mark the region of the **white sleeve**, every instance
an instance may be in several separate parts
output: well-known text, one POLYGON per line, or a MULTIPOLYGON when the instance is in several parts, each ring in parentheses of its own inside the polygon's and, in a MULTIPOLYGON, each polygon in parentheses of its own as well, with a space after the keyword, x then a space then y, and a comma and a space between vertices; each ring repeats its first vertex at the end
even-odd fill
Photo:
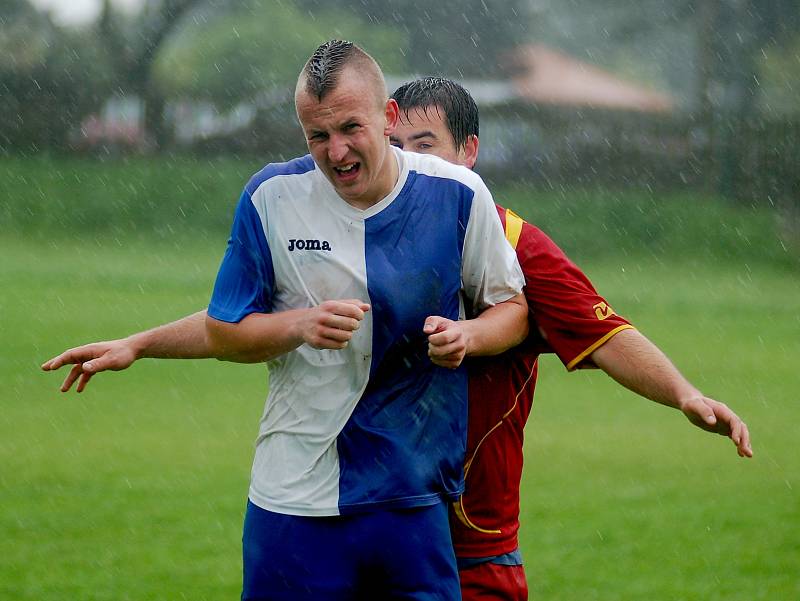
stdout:
POLYGON ((476 185, 465 235, 462 263, 462 288, 466 298, 470 302, 473 316, 488 307, 507 300, 520 292, 524 284, 524 277, 515 252, 505 237, 502 224, 490 193, 481 179, 476 177, 476 185))

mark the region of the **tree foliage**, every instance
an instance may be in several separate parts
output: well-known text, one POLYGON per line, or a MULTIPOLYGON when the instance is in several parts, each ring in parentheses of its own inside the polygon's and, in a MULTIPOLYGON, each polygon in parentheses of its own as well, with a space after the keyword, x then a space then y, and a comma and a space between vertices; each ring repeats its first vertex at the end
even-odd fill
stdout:
POLYGON ((68 146, 70 135, 78 129, 83 117, 98 108, 112 88, 105 54, 92 38, 55 26, 46 15, 39 12, 25 0, 0 0, 0 96, 2 103, 0 114, 0 148, 7 150, 13 148, 34 151, 48 149, 62 149, 68 146))
MULTIPOLYGON (((800 4, 795 0, 674 0, 668 3, 658 0, 620 0, 602 3, 592 0, 548 1, 536 2, 531 27, 532 36, 592 62, 667 90, 679 100, 678 104, 693 120, 697 143, 696 154, 708 186, 730 197, 749 196, 753 181, 765 175, 751 165, 767 163, 762 157, 778 149, 780 157, 791 153, 790 145, 774 136, 745 143, 777 129, 769 121, 800 113, 800 106, 791 73, 798 56, 791 46, 800 31, 800 4)), ((772 186, 771 197, 786 196, 790 185, 772 186)), ((777 170, 774 160, 769 160, 773 171, 777 170)))
POLYGON ((758 59, 758 70, 761 75, 759 80, 765 95, 762 102, 764 112, 781 114, 794 113, 800 113, 800 30, 785 44, 768 45, 758 59))
POLYGON ((165 97, 156 81, 154 66, 163 46, 180 26, 184 17, 201 4, 203 0, 147 0, 141 12, 132 19, 124 19, 112 9, 110 0, 104 0, 102 13, 97 26, 97 31, 111 59, 116 80, 120 89, 127 93, 138 95, 144 102, 144 127, 150 141, 156 148, 163 147, 168 141, 168 134, 164 121, 165 97))
POLYGON ((252 99, 263 92, 278 91, 278 96, 292 91, 299 71, 316 46, 331 38, 352 39, 376 57, 384 68, 390 71, 407 69, 403 56, 398 50, 404 43, 404 36, 400 31, 377 25, 368 25, 353 16, 337 14, 330 10, 310 13, 302 11, 289 4, 275 0, 251 2, 232 12, 207 21, 189 23, 165 50, 156 67, 158 86, 171 98, 203 98, 213 101, 222 107, 230 107, 241 101, 252 99))
POLYGON ((297 0, 299 5, 313 14, 323 9, 335 7, 337 14, 350 14, 373 26, 377 25, 399 29, 407 34, 406 44, 396 50, 407 57, 411 71, 422 74, 443 74, 455 77, 494 77, 503 54, 518 43, 526 39, 526 29, 528 22, 528 2, 524 0, 440 0, 433 2, 426 0, 297 0))

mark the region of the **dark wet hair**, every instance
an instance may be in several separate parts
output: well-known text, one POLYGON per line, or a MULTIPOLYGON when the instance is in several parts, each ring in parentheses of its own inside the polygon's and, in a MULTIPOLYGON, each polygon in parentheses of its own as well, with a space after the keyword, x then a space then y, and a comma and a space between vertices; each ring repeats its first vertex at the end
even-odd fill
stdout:
POLYGON ((477 105, 472 97, 464 87, 449 79, 438 77, 426 77, 402 85, 392 94, 391 98, 395 99, 402 113, 408 117, 410 110, 421 110, 426 113, 430 110, 440 110, 444 111, 445 122, 453 138, 457 148, 463 148, 471 135, 479 136, 479 118, 477 105))
POLYGON ((357 67, 366 67, 365 71, 368 75, 372 70, 375 77, 383 88, 383 99, 385 100, 385 86, 379 67, 372 57, 355 44, 351 42, 342 40, 331 40, 319 46, 306 63, 302 72, 305 78, 305 89, 307 93, 314 96, 321 102, 325 96, 335 88, 344 67, 351 64, 357 67))

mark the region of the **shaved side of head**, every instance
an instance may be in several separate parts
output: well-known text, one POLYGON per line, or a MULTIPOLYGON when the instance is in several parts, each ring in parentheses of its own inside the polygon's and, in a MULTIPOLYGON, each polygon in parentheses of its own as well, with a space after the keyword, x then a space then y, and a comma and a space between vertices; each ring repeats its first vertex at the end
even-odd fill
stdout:
POLYGON ((388 97, 385 81, 381 70, 376 61, 362 49, 352 42, 340 40, 331 40, 319 46, 308 60, 302 70, 298 79, 295 95, 296 100, 299 93, 305 93, 321 102, 337 85, 341 76, 345 69, 351 69, 366 81, 369 90, 374 94, 378 103, 383 106, 388 97))

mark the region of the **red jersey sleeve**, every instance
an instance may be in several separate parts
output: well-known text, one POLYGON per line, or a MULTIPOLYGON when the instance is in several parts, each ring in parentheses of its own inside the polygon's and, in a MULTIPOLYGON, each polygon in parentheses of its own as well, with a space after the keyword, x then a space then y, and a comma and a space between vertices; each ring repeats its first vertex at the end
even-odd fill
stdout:
POLYGON ((498 207, 508 239, 515 248, 526 280, 525 291, 527 301, 532 314, 531 335, 539 337, 540 352, 555 352, 568 370, 594 366, 585 360, 589 355, 621 330, 633 327, 627 320, 616 314, 604 298, 599 295, 587 277, 543 231, 521 219, 512 212, 498 207))

